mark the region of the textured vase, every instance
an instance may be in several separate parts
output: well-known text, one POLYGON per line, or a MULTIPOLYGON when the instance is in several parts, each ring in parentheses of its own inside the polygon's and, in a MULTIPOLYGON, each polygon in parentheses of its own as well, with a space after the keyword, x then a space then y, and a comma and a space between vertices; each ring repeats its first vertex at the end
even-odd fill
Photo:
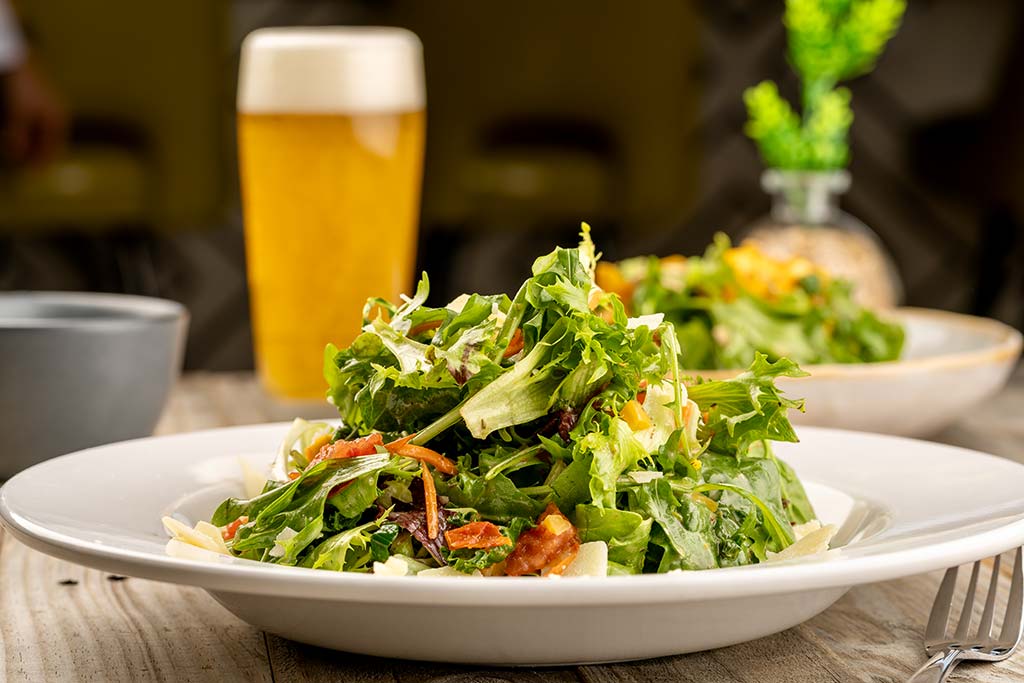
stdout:
POLYGON ((818 264, 834 277, 850 280, 854 283, 856 301, 874 308, 889 308, 901 303, 903 286, 893 260, 875 233, 862 222, 839 208, 839 199, 849 187, 850 177, 846 171, 811 172, 768 170, 762 174, 762 187, 772 198, 771 214, 753 225, 744 235, 746 241, 753 241, 766 253, 777 257, 802 256, 818 264))

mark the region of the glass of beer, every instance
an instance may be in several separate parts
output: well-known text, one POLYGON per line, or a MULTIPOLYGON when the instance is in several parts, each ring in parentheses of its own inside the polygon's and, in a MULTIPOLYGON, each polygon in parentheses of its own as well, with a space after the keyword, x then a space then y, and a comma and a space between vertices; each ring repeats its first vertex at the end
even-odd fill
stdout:
POLYGON ((399 28, 310 28, 262 29, 249 34, 243 43, 238 86, 238 135, 251 309, 257 367, 264 386, 280 397, 301 399, 324 396, 323 355, 325 344, 348 345, 360 331, 362 306, 370 295, 394 300, 412 288, 424 146, 425 98, 421 43, 415 35, 399 28))

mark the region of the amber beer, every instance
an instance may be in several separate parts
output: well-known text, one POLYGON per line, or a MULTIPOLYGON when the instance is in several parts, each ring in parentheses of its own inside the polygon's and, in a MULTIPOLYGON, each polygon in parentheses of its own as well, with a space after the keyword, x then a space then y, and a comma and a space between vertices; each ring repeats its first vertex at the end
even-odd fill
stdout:
POLYGON ((238 93, 238 134, 252 319, 257 366, 264 385, 278 396, 293 398, 323 397, 323 350, 328 341, 345 346, 359 333, 362 306, 370 295, 396 299, 412 288, 424 140, 424 93, 421 44, 413 33, 390 28, 261 29, 249 35, 243 44, 238 93))

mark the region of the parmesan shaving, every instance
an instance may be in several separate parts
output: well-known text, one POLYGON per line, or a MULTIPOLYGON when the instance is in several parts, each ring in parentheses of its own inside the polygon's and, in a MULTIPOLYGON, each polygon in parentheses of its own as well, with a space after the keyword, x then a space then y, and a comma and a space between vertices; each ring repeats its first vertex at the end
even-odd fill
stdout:
POLYGON ((608 546, 603 540, 584 543, 580 546, 576 556, 561 574, 565 577, 602 577, 607 575, 608 569, 608 546))
POLYGON ((791 545, 778 553, 768 552, 766 562, 779 562, 822 554, 829 550, 829 544, 838 529, 835 525, 828 525, 822 526, 816 521, 800 526, 807 527, 812 524, 817 524, 818 528, 808 531, 804 530, 804 535, 791 545))
POLYGON ((298 532, 286 526, 275 538, 275 545, 269 550, 269 555, 276 558, 285 556, 286 550, 283 544, 298 535, 298 532))
POLYGON ((200 522, 195 529, 169 516, 165 516, 161 519, 164 526, 173 539, 189 545, 219 554, 229 555, 228 550, 217 528, 205 522, 200 522), (211 535, 207 527, 216 530, 216 535, 211 535))

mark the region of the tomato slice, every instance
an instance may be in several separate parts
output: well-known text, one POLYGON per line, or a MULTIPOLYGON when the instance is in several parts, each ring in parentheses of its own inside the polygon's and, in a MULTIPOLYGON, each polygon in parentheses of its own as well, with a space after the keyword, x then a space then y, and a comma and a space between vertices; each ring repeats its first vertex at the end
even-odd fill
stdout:
POLYGON ((222 538, 226 541, 233 539, 237 533, 238 529, 249 521, 249 516, 242 515, 224 527, 221 532, 222 538))
POLYGON ((445 532, 445 539, 450 550, 465 549, 488 549, 511 544, 513 540, 502 534, 498 526, 490 522, 478 521, 445 532))
POLYGON ((376 446, 383 446, 383 438, 381 434, 376 432, 367 436, 348 441, 340 440, 325 445, 309 462, 308 468, 326 460, 369 455, 376 453, 376 446))

